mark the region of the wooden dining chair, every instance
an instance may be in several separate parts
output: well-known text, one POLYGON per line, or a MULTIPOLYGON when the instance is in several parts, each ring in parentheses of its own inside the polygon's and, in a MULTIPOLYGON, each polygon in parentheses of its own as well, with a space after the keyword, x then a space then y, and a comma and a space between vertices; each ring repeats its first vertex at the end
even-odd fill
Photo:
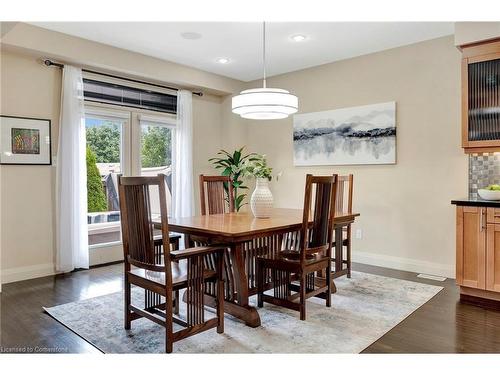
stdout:
POLYGON ((222 333, 224 329, 223 303, 224 299, 222 274, 224 266, 223 248, 215 247, 201 247, 170 251, 165 183, 166 175, 160 174, 155 177, 119 177, 119 188, 121 219, 125 268, 125 329, 131 329, 131 321, 144 317, 166 328, 166 353, 172 352, 174 342, 209 329, 217 327, 217 333, 222 333), (150 186, 158 186, 161 223, 162 247, 155 246, 153 218, 151 213, 150 186), (216 301, 216 316, 205 321, 204 298, 204 284, 212 280, 217 284, 216 301), (143 309, 131 303, 131 288, 132 284, 150 292, 149 297, 147 293, 143 309), (185 319, 174 315, 174 305, 178 306, 180 301, 174 298, 174 293, 181 289, 186 289, 186 308, 185 319), (207 254, 216 254, 217 263, 214 271, 205 268, 203 258, 207 254), (173 322, 184 328, 174 332, 173 322))
POLYGON ((322 294, 326 300, 326 306, 331 307, 331 248, 335 207, 335 203, 337 176, 313 176, 309 174, 306 177, 303 218, 298 249, 287 249, 274 253, 257 257, 257 272, 258 306, 262 307, 264 301, 280 306, 299 311, 301 320, 306 320, 306 298, 322 294), (326 282, 324 286, 316 287, 315 273, 320 271, 326 273, 326 282), (274 296, 264 294, 264 285, 269 274, 273 286, 274 296), (294 278, 299 281, 299 292, 292 294, 294 278), (309 216, 312 208, 312 224, 309 216), (294 301, 299 298, 299 302, 294 301))
MULTIPOLYGON (((221 214, 227 213, 235 211, 234 193, 231 177, 227 176, 206 176, 202 174, 199 177, 200 203, 200 210, 202 215, 221 214)), ((225 293, 228 297, 234 289, 234 281, 228 267, 231 263, 228 250, 224 251, 225 265, 224 273, 225 293)), ((188 245, 192 246, 196 245, 201 246, 207 246, 211 244, 211 240, 198 236, 191 235, 186 237, 188 245)), ((205 257, 205 263, 208 268, 214 268, 214 254, 207 254, 205 257)), ((205 287, 205 293, 212 296, 217 286, 213 283, 208 283, 205 287)))
MULTIPOLYGON (((159 256, 163 256, 163 241, 162 237, 161 230, 156 230, 155 228, 154 233, 154 243, 155 251, 159 256)), ((169 232, 169 242, 171 250, 180 250, 180 243, 181 235, 173 232, 169 232)), ((146 301, 152 301, 156 298, 153 298, 153 293, 145 289, 145 297, 146 301)), ((174 313, 179 314, 179 304, 175 304, 174 313)), ((179 299, 179 291, 175 291, 174 294, 175 294, 174 299, 179 299)), ((117 183, 122 174, 117 174, 117 183)))
POLYGON ((202 173, 199 177, 200 191, 200 206, 202 215, 211 214, 220 214, 235 211, 233 187, 231 178, 228 176, 204 176, 202 173))
MULTIPOLYGON (((351 223, 350 223, 342 228, 342 238, 340 239, 342 248, 341 255, 341 261, 337 263, 336 260, 336 254, 333 252, 333 265, 339 265, 338 269, 333 270, 333 277, 335 278, 345 274, 349 279, 351 276, 351 263, 352 241, 352 232, 351 223), (345 249, 345 257, 344 254, 344 247, 345 249)), ((343 176, 339 175, 337 179, 336 211, 338 213, 352 213, 353 189, 353 174, 343 176)))
MULTIPOLYGON (((171 246, 172 250, 179 250, 180 247, 180 243, 181 235, 177 233, 171 232, 169 232, 169 242, 171 246)), ((155 245, 156 246, 158 247, 162 247, 162 238, 161 231, 155 231, 154 235, 155 245)), ((116 174, 117 182, 121 176, 122 178, 122 174, 116 174)), ((119 195, 119 190, 118 193, 119 195)))

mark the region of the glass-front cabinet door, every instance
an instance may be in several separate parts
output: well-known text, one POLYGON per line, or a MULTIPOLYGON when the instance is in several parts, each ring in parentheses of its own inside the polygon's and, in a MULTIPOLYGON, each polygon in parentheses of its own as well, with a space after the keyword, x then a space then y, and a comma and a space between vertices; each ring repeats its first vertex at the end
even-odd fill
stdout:
POLYGON ((500 148, 500 42, 463 48, 464 56, 462 63, 462 138, 463 147, 470 152, 491 151, 499 151, 494 148, 500 148))

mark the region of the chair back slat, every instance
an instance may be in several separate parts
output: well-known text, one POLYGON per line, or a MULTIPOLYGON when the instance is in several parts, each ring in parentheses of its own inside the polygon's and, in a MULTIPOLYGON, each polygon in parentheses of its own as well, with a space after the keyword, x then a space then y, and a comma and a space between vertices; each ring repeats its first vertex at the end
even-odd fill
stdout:
POLYGON ((340 213, 345 211, 344 210, 344 181, 339 178, 337 184, 337 193, 336 208, 336 212, 340 213))
POLYGON ((232 182, 230 176, 208 176, 200 175, 199 179, 200 187, 200 197, 201 213, 202 215, 211 214, 221 214, 229 212, 234 212, 234 198, 232 182))
POLYGON ((168 228, 165 183, 166 185, 166 176, 161 174, 156 177, 124 177, 120 176, 118 180, 119 189, 122 233, 124 255, 125 261, 138 267, 154 271, 163 271, 170 270, 170 258, 168 255, 170 250, 168 228), (160 217, 162 225, 162 234, 164 258, 162 263, 158 258, 154 248, 154 228, 153 219, 159 220, 153 217, 151 206, 150 191, 153 186, 158 188, 160 207, 160 217))
POLYGON ((353 184, 353 174, 342 176, 338 176, 337 181, 337 188, 336 211, 338 213, 352 213, 352 206, 353 184))
POLYGON ((151 212, 148 185, 132 185, 125 189, 125 198, 124 202, 128 205, 129 214, 127 223, 130 235, 129 238, 129 257, 140 262, 153 264, 153 252, 149 250, 153 248, 153 229, 150 220, 151 212))
POLYGON ((316 183, 316 189, 314 202, 313 225, 310 231, 312 232, 309 247, 316 247, 326 243, 328 230, 329 213, 330 201, 332 197, 330 193, 331 189, 331 184, 316 183))
POLYGON ((337 185, 337 175, 327 176, 313 176, 308 174, 306 177, 306 182, 304 204, 304 213, 302 231, 301 236, 302 240, 301 253, 301 260, 305 261, 306 257, 315 253, 324 251, 331 252, 330 244, 332 239, 333 223, 335 212, 337 185))

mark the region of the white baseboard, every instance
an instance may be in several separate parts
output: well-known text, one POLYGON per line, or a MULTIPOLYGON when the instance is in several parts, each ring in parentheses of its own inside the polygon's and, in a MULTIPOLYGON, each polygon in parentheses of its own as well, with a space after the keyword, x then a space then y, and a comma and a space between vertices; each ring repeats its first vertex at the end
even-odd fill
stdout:
POLYGON ((418 273, 423 273, 450 278, 455 278, 455 264, 443 264, 406 258, 397 257, 372 253, 357 251, 352 251, 352 261, 354 262, 377 266, 406 271, 418 273))
POLYGON ((1 273, 2 281, 1 279, 2 284, 36 278, 46 276, 55 275, 55 267, 53 263, 48 263, 46 264, 41 264, 23 267, 12 268, 8 269, 3 269, 1 273))
MULTIPOLYGON (((55 264, 51 263, 41 264, 29 266, 6 269, 1 269, 1 284, 5 284, 13 282, 31 279, 41 277, 54 275, 58 272, 55 271, 55 264)), ((90 256, 90 266, 123 260, 123 252, 120 244, 119 246, 115 246, 110 249, 91 249, 90 256)))

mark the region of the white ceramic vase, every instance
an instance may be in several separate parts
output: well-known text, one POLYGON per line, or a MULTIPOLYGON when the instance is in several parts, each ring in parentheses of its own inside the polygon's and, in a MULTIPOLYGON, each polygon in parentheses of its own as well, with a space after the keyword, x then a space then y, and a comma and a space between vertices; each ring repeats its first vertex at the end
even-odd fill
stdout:
POLYGON ((273 204, 273 196, 269 188, 269 180, 266 178, 256 178, 256 187, 252 194, 250 201, 251 208, 253 215, 257 218, 266 218, 270 217, 273 204))

